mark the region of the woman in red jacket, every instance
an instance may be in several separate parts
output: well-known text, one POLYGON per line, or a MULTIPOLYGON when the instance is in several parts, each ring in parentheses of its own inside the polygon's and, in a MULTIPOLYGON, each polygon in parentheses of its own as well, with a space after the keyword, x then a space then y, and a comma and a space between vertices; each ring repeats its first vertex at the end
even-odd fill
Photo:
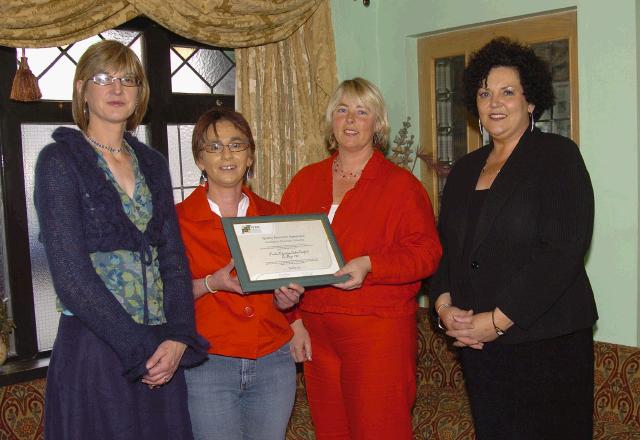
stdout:
POLYGON ((347 262, 337 275, 349 274, 351 278, 347 282, 309 290, 300 304, 293 327, 297 329, 292 348, 297 361, 305 360, 305 378, 312 416, 318 439, 412 439, 411 409, 415 398, 415 385, 417 338, 415 315, 417 294, 422 280, 432 274, 437 267, 441 254, 431 203, 420 182, 410 173, 386 160, 382 151, 387 145, 389 126, 382 96, 374 85, 360 77, 342 82, 334 94, 326 110, 326 138, 331 147, 337 150, 330 158, 304 168, 293 178, 282 199, 282 208, 289 213, 324 212, 328 214, 338 243, 347 262))
POLYGON ((253 165, 255 145, 249 125, 241 114, 230 110, 213 109, 201 116, 194 128, 192 146, 194 159, 202 172, 201 184, 190 196, 177 206, 179 221, 193 279, 193 292, 196 299, 195 312, 197 331, 210 342, 209 361, 186 372, 190 415, 196 440, 258 438, 268 440, 281 440, 284 436, 295 396, 295 366, 288 343, 293 333, 287 320, 278 307, 284 309, 294 305, 303 288, 293 285, 281 288, 274 293, 243 294, 237 279, 232 273, 234 267, 221 224, 221 217, 272 215, 280 213, 279 206, 259 197, 243 185, 253 165))

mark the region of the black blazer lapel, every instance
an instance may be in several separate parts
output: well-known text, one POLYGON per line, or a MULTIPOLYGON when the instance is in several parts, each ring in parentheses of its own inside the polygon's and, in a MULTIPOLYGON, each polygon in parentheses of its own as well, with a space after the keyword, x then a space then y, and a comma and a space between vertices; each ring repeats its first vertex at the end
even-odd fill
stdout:
POLYGON ((527 169, 531 167, 531 155, 535 150, 536 143, 535 140, 538 131, 537 128, 534 132, 526 131, 521 138, 516 147, 495 179, 490 189, 480 213, 471 251, 472 254, 486 237, 496 217, 504 204, 511 194, 516 191, 520 182, 527 176, 527 169))

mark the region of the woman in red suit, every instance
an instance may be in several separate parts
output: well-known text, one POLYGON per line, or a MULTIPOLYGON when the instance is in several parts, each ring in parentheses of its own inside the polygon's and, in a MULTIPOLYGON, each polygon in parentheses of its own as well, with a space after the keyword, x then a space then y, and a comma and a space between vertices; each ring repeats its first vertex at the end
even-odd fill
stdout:
POLYGON ((347 263, 336 275, 350 275, 350 280, 332 286, 310 289, 300 303, 292 326, 298 330, 291 345, 295 360, 306 361, 304 370, 311 412, 318 439, 412 439, 411 409, 414 402, 417 338, 415 314, 417 294, 422 280, 432 274, 438 264, 441 254, 431 203, 420 182, 410 173, 386 160, 381 150, 387 146, 389 126, 382 96, 376 86, 361 78, 343 81, 334 94, 326 110, 326 139, 335 152, 330 158, 304 168, 293 178, 282 199, 282 206, 287 213, 325 212, 329 215, 334 233, 347 263))
POLYGON ((201 116, 194 128, 192 145, 194 159, 202 172, 201 185, 177 207, 182 237, 184 241, 192 275, 197 331, 210 342, 209 361, 186 372, 189 410, 196 440, 258 438, 268 440, 281 440, 284 436, 295 396, 295 365, 288 346, 293 333, 287 320, 279 308, 290 308, 304 289, 295 285, 278 289, 275 293, 243 294, 237 278, 231 273, 234 267, 221 224, 221 217, 272 215, 280 213, 279 206, 259 197, 243 185, 253 164, 255 145, 248 123, 241 114, 230 110, 213 109, 201 116))

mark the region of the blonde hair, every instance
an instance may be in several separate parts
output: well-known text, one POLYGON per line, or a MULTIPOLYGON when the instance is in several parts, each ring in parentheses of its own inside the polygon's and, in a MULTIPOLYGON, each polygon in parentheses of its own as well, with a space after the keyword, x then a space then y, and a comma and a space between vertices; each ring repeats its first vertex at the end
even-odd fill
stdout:
POLYGON ((342 82, 337 88, 331 98, 326 109, 325 120, 325 140, 330 149, 336 149, 337 145, 333 131, 332 118, 333 120, 333 113, 342 100, 346 97, 354 98, 374 113, 375 119, 374 129, 373 146, 383 151, 387 148, 390 130, 387 113, 383 97, 379 90, 374 84, 367 80, 359 77, 356 77, 342 82))
POLYGON ((131 49, 119 42, 111 40, 106 40, 94 44, 87 49, 78 62, 74 76, 72 104, 72 112, 75 123, 82 131, 86 131, 89 124, 89 114, 85 110, 85 94, 89 79, 98 73, 121 72, 135 75, 141 82, 139 89, 136 106, 133 114, 127 119, 126 130, 133 130, 140 124, 146 112, 149 98, 149 85, 143 68, 137 56, 131 49), (77 81, 84 81, 79 91, 76 86, 77 81))

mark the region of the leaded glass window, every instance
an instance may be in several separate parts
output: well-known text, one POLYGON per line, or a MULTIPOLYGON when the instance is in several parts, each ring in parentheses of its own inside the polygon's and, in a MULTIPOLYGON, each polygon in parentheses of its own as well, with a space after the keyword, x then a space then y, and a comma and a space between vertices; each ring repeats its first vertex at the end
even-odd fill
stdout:
POLYGON ((232 51, 226 51, 173 45, 170 50, 172 92, 181 93, 207 93, 223 95, 233 95, 235 91, 235 59, 232 51))
POLYGON ((569 70, 569 44, 568 40, 561 40, 557 41, 547 42, 536 44, 531 46, 538 56, 548 62, 551 69, 554 93, 555 97, 555 103, 553 107, 542 114, 536 125, 541 131, 559 134, 566 137, 570 137, 571 133, 571 96, 569 70))
MULTIPOLYGON (((154 73, 148 76, 151 90, 150 105, 142 125, 133 133, 141 141, 157 149, 168 158, 176 203, 180 201, 196 187, 200 174, 191 155, 191 133, 196 120, 204 111, 216 106, 235 107, 235 65, 233 51, 225 51, 177 37, 146 18, 137 18, 121 27, 65 46, 46 48, 26 48, 30 69, 38 78, 43 97, 41 102, 27 103, 0 100, 0 154, 3 178, 0 182, 5 187, 0 202, 11 215, 0 219, 0 285, 7 296, 19 291, 19 302, 10 297, 13 315, 17 325, 12 353, 18 359, 29 359, 52 348, 59 316, 55 306, 55 295, 42 245, 38 239, 39 227, 33 201, 34 167, 40 150, 51 141, 51 134, 59 126, 74 126, 71 113, 72 81, 78 60, 90 45, 104 39, 117 40, 129 46, 140 58, 145 69, 154 73), (171 82, 172 91, 165 86, 171 82)), ((0 80, 10 82, 13 77, 21 52, 4 47, 0 52, 0 80)))
MULTIPOLYGON (((456 160, 467 153, 467 111, 463 101, 462 80, 462 75, 465 65, 464 55, 450 57, 435 60, 435 74, 436 88, 435 92, 436 104, 436 117, 437 163, 439 167, 451 167, 456 160)), ((438 177, 438 189, 441 194, 447 177, 441 173, 438 177)))
POLYGON ((195 163, 192 152, 192 136, 194 124, 172 124, 167 127, 168 142, 170 146, 169 153, 169 160, 173 191, 174 191, 174 201, 177 203, 183 201, 196 187, 199 183, 200 171, 195 163))

